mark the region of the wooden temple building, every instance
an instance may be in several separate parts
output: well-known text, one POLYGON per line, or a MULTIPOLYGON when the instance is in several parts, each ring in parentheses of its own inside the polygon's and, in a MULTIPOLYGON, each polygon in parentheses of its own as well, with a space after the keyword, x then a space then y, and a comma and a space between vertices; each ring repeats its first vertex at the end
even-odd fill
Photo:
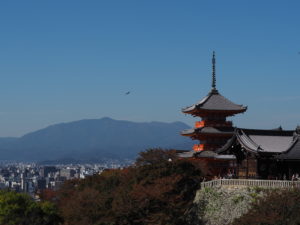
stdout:
POLYGON ((231 121, 227 121, 226 118, 230 116, 234 116, 236 114, 245 112, 248 108, 241 105, 238 105, 234 103, 222 96, 216 88, 215 59, 215 55, 213 52, 212 65, 212 86, 211 90, 206 97, 201 100, 197 103, 193 105, 182 110, 183 113, 190 114, 195 117, 199 117, 203 120, 195 122, 195 127, 192 129, 183 131, 182 135, 191 137, 193 139, 201 141, 199 144, 194 145, 193 150, 197 152, 205 150, 211 150, 213 151, 223 146, 229 138, 231 138, 234 132, 233 125, 231 121))
POLYGON ((236 159, 236 175, 240 178, 280 179, 281 180, 290 179, 300 174, 300 127, 297 127, 296 130, 283 130, 280 128, 272 130, 268 130, 246 129, 236 128, 233 136, 223 147, 216 150, 217 154, 235 155, 236 159))
POLYGON ((194 144, 193 150, 178 154, 180 157, 203 161, 210 164, 212 175, 220 177, 225 177, 230 175, 230 177, 243 178, 276 179, 290 179, 294 176, 300 173, 300 127, 292 131, 286 131, 281 128, 270 130, 246 129, 234 128, 232 122, 227 120, 227 118, 246 111, 247 107, 236 104, 221 95, 216 88, 215 59, 215 53, 213 53, 212 64, 212 80, 211 91, 202 100, 195 104, 182 110, 183 113, 190 114, 195 117, 201 118, 201 121, 197 121, 192 129, 182 131, 181 135, 189 137, 195 140, 199 140, 199 144, 194 144))

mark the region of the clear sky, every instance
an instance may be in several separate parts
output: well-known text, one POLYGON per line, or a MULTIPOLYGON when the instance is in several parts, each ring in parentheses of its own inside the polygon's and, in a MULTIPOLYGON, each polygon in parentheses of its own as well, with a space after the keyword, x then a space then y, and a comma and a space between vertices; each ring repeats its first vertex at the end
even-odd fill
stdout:
POLYGON ((138 121, 181 121, 192 125, 196 118, 181 113, 181 108, 194 104, 209 92, 211 81, 211 51, 216 50, 217 68, 217 87, 221 94, 238 104, 248 105, 248 112, 233 118, 236 126, 252 128, 273 128, 281 125, 287 129, 294 129, 300 121, 300 1, 252 0, 205 1, 195 0, 184 1, 168 0, 125 0, 98 1, 56 0, 48 1, 16 0, 14 1, 0 1, 0 106, 0 136, 18 136, 56 123, 108 116, 115 119, 138 121), (132 92, 128 95, 124 95, 128 91, 132 92))

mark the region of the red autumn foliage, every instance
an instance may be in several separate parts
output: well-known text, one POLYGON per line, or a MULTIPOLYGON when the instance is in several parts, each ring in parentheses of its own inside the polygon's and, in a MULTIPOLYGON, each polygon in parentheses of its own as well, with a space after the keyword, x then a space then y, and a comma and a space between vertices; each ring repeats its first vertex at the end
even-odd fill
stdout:
POLYGON ((43 189, 45 190, 41 190, 39 195, 41 199, 41 200, 50 201, 54 201, 56 197, 56 192, 54 190, 50 189, 43 189))
POLYGON ((159 150, 150 150, 141 154, 135 166, 121 170, 121 169, 108 170, 99 175, 95 175, 82 180, 78 180, 68 181, 57 194, 58 204, 66 225, 85 225, 89 224, 118 225, 123 225, 127 224, 134 225, 152 224, 154 225, 165 224, 180 225, 185 223, 185 213, 191 207, 196 191, 199 187, 203 174, 201 168, 196 164, 190 161, 182 160, 177 160, 174 152, 159 150))

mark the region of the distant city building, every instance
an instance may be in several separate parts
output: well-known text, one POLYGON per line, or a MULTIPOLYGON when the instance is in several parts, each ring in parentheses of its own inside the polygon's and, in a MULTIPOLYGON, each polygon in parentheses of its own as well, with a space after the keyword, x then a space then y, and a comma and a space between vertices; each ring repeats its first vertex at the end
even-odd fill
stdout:
POLYGON ((47 177, 50 173, 54 173, 58 170, 57 169, 55 166, 44 166, 41 170, 40 176, 41 175, 43 177, 47 177))
POLYGON ((37 181, 37 189, 42 190, 46 189, 46 180, 43 176, 41 179, 40 177, 37 181))
POLYGON ((64 169, 61 169, 60 172, 60 176, 62 177, 66 177, 64 178, 69 179, 73 178, 76 173, 76 171, 72 169, 68 168, 64 169))
POLYGON ((125 166, 119 162, 119 164, 114 160, 108 160, 100 164, 82 164, 70 165, 40 166, 33 163, 8 163, 10 162, 0 164, 0 189, 6 189, 13 190, 19 192, 24 192, 30 194, 34 199, 37 193, 40 193, 41 190, 49 188, 50 189, 56 190, 67 180, 77 178, 84 178, 91 175, 102 172, 104 168, 112 168, 125 166))

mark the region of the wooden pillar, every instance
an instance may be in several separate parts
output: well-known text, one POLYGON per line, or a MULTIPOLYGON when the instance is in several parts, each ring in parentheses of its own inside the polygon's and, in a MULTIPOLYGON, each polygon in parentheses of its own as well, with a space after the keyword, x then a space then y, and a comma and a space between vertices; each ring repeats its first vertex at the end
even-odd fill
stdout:
POLYGON ((247 159, 246 164, 247 162, 246 167, 246 179, 248 179, 249 167, 248 153, 246 153, 246 161, 247 159))
POLYGON ((256 156, 255 160, 256 158, 256 179, 259 179, 260 178, 260 174, 259 171, 260 173, 259 168, 260 162, 258 157, 256 156))

